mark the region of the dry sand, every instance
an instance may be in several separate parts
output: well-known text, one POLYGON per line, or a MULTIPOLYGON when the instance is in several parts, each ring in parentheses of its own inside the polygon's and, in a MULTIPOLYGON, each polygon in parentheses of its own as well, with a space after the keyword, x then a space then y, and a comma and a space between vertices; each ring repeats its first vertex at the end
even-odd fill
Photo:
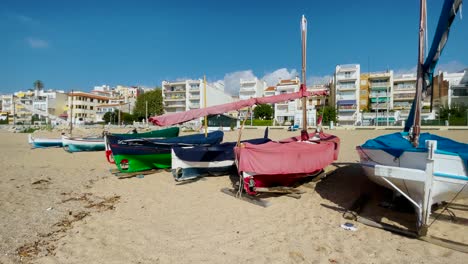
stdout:
MULTIPOLYGON (((389 192, 367 181, 357 164, 358 156, 354 148, 368 139, 389 131, 374 131, 338 130, 331 131, 341 138, 340 167, 336 172, 317 182, 310 182, 298 187, 307 192, 299 199, 282 196, 274 196, 265 198, 272 206, 263 208, 221 193, 220 188, 233 186, 230 177, 211 177, 187 184, 176 184, 169 172, 161 172, 140 178, 118 179, 111 174, 103 152, 69 154, 59 148, 31 150, 27 143, 27 134, 16 134, 0 130, 0 230, 0 263, 30 262, 35 263, 466 263, 466 254, 356 223, 357 231, 346 231, 339 226, 347 221, 342 216, 343 208, 348 208, 361 192, 372 192, 383 197, 389 192)), ((410 228, 414 227, 414 213, 397 212, 370 204, 362 214, 410 228)), ((431 234, 468 244, 468 230, 466 226, 437 220, 431 227, 431 234)), ((467 131, 433 131, 433 133, 450 137, 459 141, 468 142, 467 131)), ((282 130, 270 130, 270 138, 281 139, 298 133, 282 130)), ((243 139, 262 136, 263 130, 251 130, 243 131, 243 139)), ((460 218, 459 223, 468 223, 468 211, 451 210, 460 218)), ((237 132, 227 132, 225 141, 236 140, 237 132)), ((43 135, 59 136, 58 132, 43 133, 43 135)))

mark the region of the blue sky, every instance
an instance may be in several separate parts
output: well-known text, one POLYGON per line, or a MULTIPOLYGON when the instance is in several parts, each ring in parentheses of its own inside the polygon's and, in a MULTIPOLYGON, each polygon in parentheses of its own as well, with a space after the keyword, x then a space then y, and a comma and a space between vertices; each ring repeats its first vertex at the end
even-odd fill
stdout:
MULTIPOLYGON (((175 0, 167 1, 71 1, 3 0, 0 6, 0 33, 3 37, 0 43, 0 93, 29 89, 35 80, 42 80, 47 88, 67 90, 76 89, 90 91, 95 84, 160 86, 162 80, 173 80, 185 78, 202 78, 205 73, 209 81, 224 81, 228 91, 235 91, 239 78, 257 77, 266 79, 270 84, 279 77, 286 78, 300 73, 301 61, 300 18, 304 13, 308 20, 307 79, 311 82, 332 74, 337 64, 360 63, 362 72, 392 69, 400 73, 414 69, 417 59, 417 42, 419 11, 419 0, 368 1, 361 0, 351 1, 342 0, 328 1, 311 0, 267 1, 190 1, 175 0)), ((467 20, 457 17, 452 28, 450 38, 439 65, 442 69, 452 71, 463 69, 468 66, 468 29, 467 20)), ((428 12, 429 38, 431 41, 442 4, 441 0, 428 0, 428 12)))

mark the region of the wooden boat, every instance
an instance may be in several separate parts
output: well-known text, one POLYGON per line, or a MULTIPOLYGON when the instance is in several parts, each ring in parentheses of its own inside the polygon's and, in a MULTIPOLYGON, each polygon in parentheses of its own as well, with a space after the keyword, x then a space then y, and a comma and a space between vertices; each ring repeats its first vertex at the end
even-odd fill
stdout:
POLYGON ((303 140, 299 137, 291 138, 277 142, 273 141, 262 144, 256 145, 248 143, 244 143, 235 148, 237 169, 241 179, 241 185, 247 194, 251 195, 255 195, 265 188, 285 186, 291 186, 300 178, 316 175, 338 158, 340 142, 339 138, 335 136, 323 133, 311 134, 309 140, 303 140))
MULTIPOLYGON (((226 142, 224 143, 208 146, 174 146, 172 149, 172 175, 176 181, 183 181, 208 176, 212 176, 225 175, 231 172, 236 172, 235 165, 235 161, 234 148, 237 144, 237 142, 226 142)), ((268 129, 267 127, 263 138, 252 139, 243 141, 241 143, 258 144, 262 144, 271 141, 268 137, 268 129)))
MULTIPOLYGON (((106 135, 112 135, 117 136, 123 139, 151 138, 169 138, 176 137, 178 136, 180 131, 179 127, 171 127, 169 128, 140 133, 128 133, 124 134, 118 133, 107 133, 106 135)), ((107 137, 105 136, 105 143, 106 157, 109 163, 114 164, 115 164, 109 144, 107 140, 107 137)))
POLYGON ((100 151, 105 150, 105 145, 104 138, 102 137, 87 137, 83 138, 77 137, 70 137, 63 135, 62 136, 62 143, 65 150, 69 152, 95 151, 100 151))
POLYGON ((215 131, 207 134, 207 137, 203 134, 199 134, 176 137, 171 138, 157 139, 150 138, 130 139, 121 138, 117 136, 109 135, 107 137, 117 168, 122 172, 134 172, 155 169, 162 169, 171 168, 171 148, 174 146, 184 146, 203 145, 208 146, 218 144, 222 141, 224 134, 222 131, 215 131))
POLYGON ((33 134, 29 134, 28 136, 28 140, 29 144, 31 144, 33 148, 41 148, 58 147, 62 147, 62 138, 36 138, 31 135, 33 134))
POLYGON ((426 5, 425 0, 421 0, 420 16, 419 59, 417 67, 417 88, 414 102, 404 130, 403 132, 385 135, 375 138, 356 148, 360 158, 360 163, 369 179, 380 185, 384 186, 405 197, 413 204, 418 218, 416 226, 419 235, 425 235, 427 231, 432 204, 446 201, 450 202, 468 197, 468 173, 467 169, 468 155, 468 144, 459 143, 450 139, 426 133, 420 133, 421 111, 421 103, 422 93, 427 87, 427 82, 431 86, 433 72, 443 48, 447 40, 450 27, 462 2, 458 0, 446 0, 444 3, 432 46, 425 62, 424 61, 424 40, 426 17, 426 5))

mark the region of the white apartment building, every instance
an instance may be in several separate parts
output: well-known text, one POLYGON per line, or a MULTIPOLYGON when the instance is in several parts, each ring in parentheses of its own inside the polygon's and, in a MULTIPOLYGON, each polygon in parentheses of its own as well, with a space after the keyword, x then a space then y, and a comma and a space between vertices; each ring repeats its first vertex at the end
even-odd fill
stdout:
POLYGON ((15 109, 14 108, 14 95, 12 94, 8 94, 10 95, 1 95, 0 99, 1 101, 1 112, 4 119, 7 115, 8 116, 9 124, 11 124, 13 123, 14 115, 13 117, 15 109))
MULTIPOLYGON (((282 125, 288 122, 294 122, 295 118, 299 105, 299 100, 292 100, 294 101, 280 102, 275 104, 274 119, 276 124, 282 125)), ((296 77, 295 79, 289 80, 280 80, 276 87, 275 96, 280 94, 298 92, 300 88, 300 80, 296 77)))
MULTIPOLYGON (((167 114, 187 111, 189 110, 202 108, 205 106, 204 95, 204 81, 200 79, 198 80, 187 80, 171 82, 165 81, 162 82, 162 92, 164 111, 167 114)), ((207 82, 206 89, 206 105, 207 107, 226 103, 233 102, 233 97, 224 92, 224 87, 221 83, 209 84, 207 82)), ((191 123, 197 123, 197 121, 191 123)))
POLYGON ((67 115, 71 121, 75 124, 81 124, 87 122, 91 123, 96 122, 102 121, 102 117, 98 119, 99 115, 97 115, 97 106, 100 105, 107 104, 111 98, 83 92, 75 91, 68 94, 68 106, 67 115))
POLYGON ((276 89, 276 87, 274 86, 269 86, 271 87, 267 87, 264 91, 263 94, 265 97, 270 96, 271 96, 275 95, 276 89))
POLYGON ((335 98, 337 113, 338 123, 341 125, 354 125, 356 122, 359 109, 358 104, 359 104, 360 78, 360 64, 348 64, 346 65, 337 65, 335 71, 335 98))
POLYGON ((464 70, 464 74, 458 84, 452 85, 450 86, 449 91, 449 99, 451 104, 463 104, 468 107, 468 70, 464 70))
MULTIPOLYGON (((264 94, 264 90, 266 86, 266 82, 258 79, 259 78, 254 78, 256 79, 251 79, 247 80, 243 79, 240 79, 239 100, 246 100, 246 99, 262 97, 264 94)), ((239 117, 244 118, 245 118, 249 110, 247 108, 245 109, 240 109, 239 113, 239 117)))
POLYGON ((8 94, 10 95, 1 95, 1 110, 2 112, 13 113, 13 106, 14 95, 12 94, 8 94))
POLYGON ((400 111, 401 115, 401 118, 407 118, 413 102, 415 97, 416 89, 416 74, 403 74, 394 77, 393 82, 393 109, 396 111, 400 111))
POLYGON ((453 73, 443 72, 443 80, 448 82, 448 90, 447 95, 442 97, 441 100, 442 105, 450 106, 451 108, 452 104, 461 102, 465 99, 463 95, 465 92, 464 86, 462 80, 466 83, 466 78, 467 80, 466 74, 468 71, 466 70, 465 70, 461 72, 453 73))

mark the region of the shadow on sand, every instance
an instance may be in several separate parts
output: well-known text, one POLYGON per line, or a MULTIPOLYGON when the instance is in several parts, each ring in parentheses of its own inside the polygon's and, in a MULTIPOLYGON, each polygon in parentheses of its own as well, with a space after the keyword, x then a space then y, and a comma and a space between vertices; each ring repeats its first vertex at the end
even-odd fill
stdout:
POLYGON ((317 183, 314 190, 323 198, 337 205, 335 206, 321 204, 325 207, 336 211, 342 214, 348 210, 358 198, 364 195, 369 199, 363 207, 359 215, 363 217, 399 226, 410 230, 414 230, 416 226, 416 216, 413 208, 409 201, 402 197, 395 198, 391 191, 372 182, 366 177, 360 165, 352 163, 344 164, 334 163, 337 169, 328 176, 317 183))

